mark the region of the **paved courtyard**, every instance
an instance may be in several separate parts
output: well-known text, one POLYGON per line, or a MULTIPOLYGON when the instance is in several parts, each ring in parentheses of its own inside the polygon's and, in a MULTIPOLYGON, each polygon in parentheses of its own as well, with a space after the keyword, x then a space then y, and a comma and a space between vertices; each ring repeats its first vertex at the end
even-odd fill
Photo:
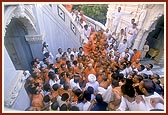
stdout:
POLYGON ((153 64, 153 70, 152 68, 153 73, 157 73, 157 74, 161 76, 159 77, 164 77, 164 73, 165 74, 164 72, 166 72, 165 68, 166 69, 164 66, 164 62, 167 62, 163 59, 159 61, 161 62, 156 62, 156 61, 149 58, 144 58, 146 59, 141 60, 141 64, 145 64, 149 63, 153 64))

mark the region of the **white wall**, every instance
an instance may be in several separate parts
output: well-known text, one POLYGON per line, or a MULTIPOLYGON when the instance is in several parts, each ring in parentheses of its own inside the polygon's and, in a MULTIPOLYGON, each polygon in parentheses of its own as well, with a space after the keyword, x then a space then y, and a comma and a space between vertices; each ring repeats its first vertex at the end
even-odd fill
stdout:
POLYGON ((4 77, 3 75, 4 82, 2 82, 4 86, 4 96, 3 94, 4 98, 4 104, 6 104, 6 106, 11 106, 11 108, 19 110, 24 110, 30 106, 30 100, 24 87, 24 82, 18 82, 18 79, 21 79, 23 76, 22 71, 16 71, 16 70, 9 56, 5 47, 4 48, 4 77), (13 103, 12 106, 8 104, 10 104, 11 101, 13 103), (18 72, 21 72, 21 74, 18 74, 18 72))
POLYGON ((66 51, 68 47, 73 48, 77 48, 77 49, 81 46, 80 43, 80 34, 75 25, 76 32, 75 35, 71 29, 71 22, 73 23, 71 20, 71 18, 68 13, 69 13, 68 11, 64 9, 65 8, 60 6, 60 7, 65 14, 65 20, 62 20, 60 16, 58 14, 58 8, 56 4, 54 6, 53 4, 51 8, 49 5, 41 5, 36 8, 37 12, 38 10, 37 15, 38 23, 40 30, 41 34, 45 35, 43 41, 46 41, 47 42, 49 46, 49 50, 51 51, 54 56, 56 55, 58 51, 57 51, 60 46, 63 50, 64 51, 66 51))
POLYGON ((18 96, 17 97, 15 102, 11 108, 13 109, 25 111, 23 110, 27 109, 30 105, 30 100, 24 87, 22 87, 18 96))
POLYGON ((9 56, 5 47, 4 48, 4 77, 3 75, 4 79, 4 84, 1 85, 4 85, 4 97, 7 97, 7 94, 10 86, 13 81, 16 74, 16 70, 9 56))

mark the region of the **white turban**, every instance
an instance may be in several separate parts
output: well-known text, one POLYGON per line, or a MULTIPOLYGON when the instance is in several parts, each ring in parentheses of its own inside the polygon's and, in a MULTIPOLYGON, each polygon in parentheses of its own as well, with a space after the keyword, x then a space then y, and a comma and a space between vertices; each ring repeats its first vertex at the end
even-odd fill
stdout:
POLYGON ((88 77, 88 81, 91 82, 95 82, 96 80, 96 76, 93 74, 89 74, 88 77))

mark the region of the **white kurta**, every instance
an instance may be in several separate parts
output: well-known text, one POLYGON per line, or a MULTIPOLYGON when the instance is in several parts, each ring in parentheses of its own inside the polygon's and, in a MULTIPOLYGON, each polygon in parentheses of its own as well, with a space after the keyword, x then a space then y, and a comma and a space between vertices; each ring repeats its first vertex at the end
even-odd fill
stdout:
POLYGON ((118 50, 120 54, 125 51, 126 48, 128 48, 128 44, 126 42, 125 44, 121 43, 120 43, 118 47, 118 50))
POLYGON ((147 111, 145 103, 142 102, 142 101, 138 103, 136 101, 130 102, 125 98, 122 96, 121 98, 121 102, 119 107, 118 110, 125 111, 127 110, 132 111, 147 111))
POLYGON ((78 107, 80 111, 87 111, 89 107, 89 106, 92 104, 88 101, 84 103, 82 102, 77 104, 77 108, 78 107))
POLYGON ((145 95, 142 96, 145 101, 145 102, 147 109, 147 110, 158 109, 163 109, 164 111, 164 105, 160 103, 156 104, 156 105, 155 109, 151 104, 151 99, 154 98, 158 98, 163 99, 158 93, 154 92, 154 95, 148 96, 143 96, 145 95))
POLYGON ((129 47, 131 47, 134 39, 135 39, 138 32, 136 28, 130 28, 128 29, 127 38, 127 42, 128 40, 129 47))
POLYGON ((128 15, 130 13, 121 12, 115 11, 117 12, 113 12, 112 15, 112 20, 113 18, 112 23, 112 32, 116 32, 117 29, 120 21, 121 21, 121 17, 124 15, 128 15))

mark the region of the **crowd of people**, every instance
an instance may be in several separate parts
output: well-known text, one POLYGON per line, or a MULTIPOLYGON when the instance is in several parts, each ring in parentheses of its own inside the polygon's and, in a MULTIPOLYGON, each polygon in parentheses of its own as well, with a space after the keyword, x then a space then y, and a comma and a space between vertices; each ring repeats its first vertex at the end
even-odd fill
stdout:
MULTIPOLYGON (((67 51, 62 51, 62 48, 58 48, 58 52, 54 57, 48 49, 47 43, 43 44, 42 51, 44 55, 43 61, 36 58, 31 62, 32 66, 32 70, 31 74, 27 79, 25 86, 27 92, 31 101, 30 106, 27 110, 32 111, 153 111, 151 110, 164 111, 164 87, 160 81, 160 76, 156 73, 152 71, 153 65, 149 63, 145 65, 141 64, 141 52, 137 49, 131 49, 133 41, 129 41, 133 39, 130 36, 131 34, 127 36, 125 32, 129 33, 129 28, 125 29, 121 29, 121 33, 117 35, 109 30, 110 29, 97 31, 93 29, 95 28, 89 27, 87 23, 83 26, 85 30, 84 34, 85 38, 82 42, 83 46, 78 48, 67 48, 67 51)), ((136 24, 133 22, 131 27, 132 29, 136 28, 136 24)), ((85 22, 85 18, 81 18, 79 19, 85 22)))

